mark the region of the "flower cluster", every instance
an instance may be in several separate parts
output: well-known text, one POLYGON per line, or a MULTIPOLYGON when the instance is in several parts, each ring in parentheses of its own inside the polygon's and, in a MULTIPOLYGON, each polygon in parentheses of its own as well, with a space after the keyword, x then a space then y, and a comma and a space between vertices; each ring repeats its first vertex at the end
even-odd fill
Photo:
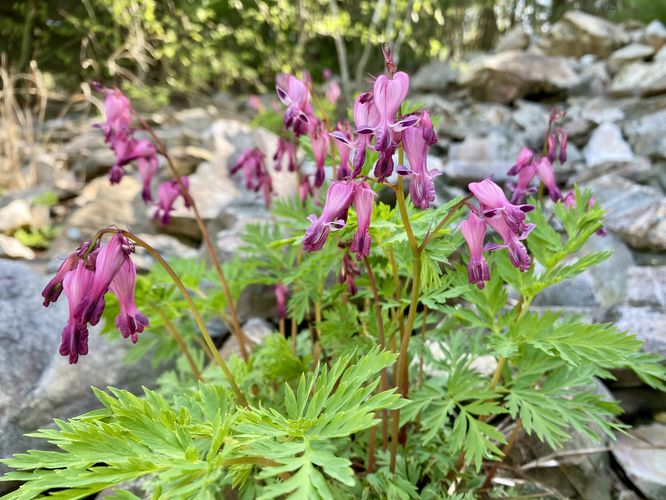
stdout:
MULTIPOLYGON (((232 175, 242 170, 245 183, 247 189, 256 192, 261 191, 267 208, 270 208, 271 202, 271 195, 273 191, 272 178, 265 165, 265 157, 262 151, 258 147, 253 149, 244 151, 230 171, 232 175)), ((276 152, 276 160, 286 153, 288 153, 288 147, 282 144, 282 149, 276 152)))
POLYGON ((566 161, 568 137, 566 131, 562 128, 553 129, 553 123, 565 115, 554 110, 550 113, 547 137, 544 144, 544 154, 540 155, 527 147, 522 148, 515 163, 506 174, 517 177, 516 182, 510 184, 513 194, 511 199, 512 203, 523 203, 528 195, 537 190, 530 185, 536 176, 545 185, 552 200, 557 201, 561 199, 562 195, 556 183, 553 166, 556 159, 562 164, 566 161))
POLYGON ((136 278, 136 269, 130 257, 135 248, 120 232, 116 232, 106 244, 99 247, 99 243, 85 242, 63 262, 53 279, 47 284, 42 293, 44 307, 57 300, 63 291, 67 297, 69 308, 69 318, 62 332, 59 354, 69 357, 69 362, 73 364, 77 362, 79 357, 88 353, 88 325, 97 325, 105 306, 104 295, 110 290, 117 298, 120 305, 120 312, 115 320, 115 326, 125 338, 129 338, 135 343, 138 339, 138 334, 149 326, 149 320, 136 307, 134 298, 136 278))
POLYGON ((525 214, 535 208, 533 205, 516 205, 509 201, 500 187, 490 179, 486 179, 480 182, 470 183, 468 187, 479 203, 479 208, 471 207, 469 217, 461 223, 460 229, 470 250, 470 258, 467 269, 470 283, 476 284, 480 289, 484 289, 485 284, 490 278, 488 266, 483 255, 483 250, 507 249, 511 263, 522 271, 528 270, 531 263, 527 250, 522 242, 528 236, 534 225, 525 223, 525 214), (502 243, 488 243, 484 248, 484 240, 487 226, 493 229, 502 239, 502 243))
MULTIPOLYGON (((109 179, 112 184, 119 183, 124 175, 126 166, 133 162, 137 165, 143 183, 142 196, 144 202, 149 203, 153 202, 151 184, 159 169, 159 162, 155 145, 149 139, 138 139, 134 137, 134 130, 131 126, 132 120, 132 108, 129 99, 118 89, 111 89, 103 87, 98 82, 93 82, 94 88, 105 95, 104 105, 106 117, 106 122, 94 126, 104 132, 105 141, 114 153, 116 160, 109 173, 109 179)), ((154 219, 160 219, 164 225, 170 220, 168 214, 171 210, 178 194, 182 194, 188 208, 187 196, 179 189, 174 197, 174 181, 165 181, 159 186, 157 207, 154 219), (161 218, 158 214, 164 214, 161 218)), ((181 178, 183 186, 188 187, 187 178, 181 178)))

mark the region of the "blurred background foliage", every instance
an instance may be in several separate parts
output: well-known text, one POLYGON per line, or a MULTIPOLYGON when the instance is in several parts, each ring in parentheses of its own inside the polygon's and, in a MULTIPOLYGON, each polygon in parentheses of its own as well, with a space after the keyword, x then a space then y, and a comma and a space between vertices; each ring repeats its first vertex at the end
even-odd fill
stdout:
POLYGON ((11 69, 25 72, 33 59, 41 70, 49 75, 57 88, 64 91, 76 89, 80 83, 95 79, 119 85, 136 98, 144 98, 157 105, 195 95, 212 94, 220 90, 236 92, 262 92, 272 88, 276 73, 309 68, 315 81, 320 80, 322 70, 328 67, 341 77, 343 87, 349 92, 361 84, 367 74, 381 72, 381 62, 372 49, 386 40, 393 43, 402 68, 410 70, 433 58, 457 60, 470 51, 491 49, 499 35, 520 22, 530 31, 538 32, 554 22, 566 11, 575 8, 614 19, 666 20, 666 2, 654 0, 272 0, 4 0, 0 4, 0 52, 6 53, 11 69))

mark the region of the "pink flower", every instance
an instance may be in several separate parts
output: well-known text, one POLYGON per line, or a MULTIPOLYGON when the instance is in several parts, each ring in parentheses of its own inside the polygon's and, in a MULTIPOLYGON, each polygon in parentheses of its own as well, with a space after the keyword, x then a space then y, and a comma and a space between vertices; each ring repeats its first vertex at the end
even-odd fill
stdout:
POLYGON ((299 197, 303 203, 306 201, 307 197, 313 195, 313 189, 308 178, 304 177, 299 187, 299 197))
POLYGON ((325 97, 327 101, 333 104, 337 103, 337 102, 341 95, 341 90, 336 80, 332 79, 329 82, 325 91, 325 97))
POLYGON ((549 195, 553 201, 559 200, 562 196, 560 191, 556 184, 554 172, 552 165, 548 157, 541 157, 536 163, 536 173, 543 184, 547 187, 549 195))
POLYGON ((520 234, 526 230, 525 219, 525 214, 535 208, 533 205, 514 205, 508 201, 501 188, 490 179, 484 179, 483 181, 469 184, 469 189, 480 203, 482 212, 485 217, 492 217, 499 214, 505 221, 513 233, 520 234))
POLYGON ((104 106, 105 110, 106 120, 103 124, 97 126, 101 128, 105 134, 105 139, 108 143, 114 137, 118 135, 125 135, 129 130, 132 119, 132 110, 130 100, 118 89, 110 89, 102 86, 96 82, 92 82, 92 86, 98 91, 102 92, 105 96, 104 106))
POLYGON ((42 292, 42 297, 44 297, 43 305, 47 308, 50 303, 56 302, 63 290, 63 282, 66 275, 75 269, 85 253, 88 251, 90 245, 90 241, 86 241, 80 245, 76 251, 69 255, 61 265, 53 278, 48 283, 42 292))
POLYGON ((346 250, 343 256, 340 271, 338 278, 339 283, 346 283, 348 293, 352 296, 356 294, 358 290, 356 285, 355 278, 360 275, 360 270, 359 268, 352 258, 348 250, 346 250))
POLYGON ((290 173, 296 171, 297 167, 297 160, 296 156, 297 144, 279 137, 277 149, 273 157, 274 163, 274 169, 277 171, 281 171, 283 158, 286 154, 287 157, 287 169, 290 173))
MULTIPOLYGON (((391 145, 392 139, 391 132, 399 132, 412 125, 419 119, 412 115, 408 116, 397 122, 395 120, 396 115, 409 90, 409 78, 407 74, 403 72, 397 72, 391 79, 385 75, 380 75, 375 81, 373 89, 374 102, 379 114, 379 123, 374 131, 375 139, 375 150, 380 151, 386 151, 391 145)), ((359 130, 358 133, 364 133, 359 130)))
POLYGON ((139 333, 149 326, 149 319, 137 309, 135 301, 136 269, 132 261, 128 258, 123 263, 111 282, 110 287, 111 291, 116 295, 120 306, 120 311, 115 320, 115 326, 121 333, 124 338, 130 338, 133 343, 137 342, 139 333))
POLYGON ((357 218, 357 231, 354 236, 351 246, 351 250, 357 254, 357 258, 360 260, 364 257, 368 257, 370 253, 371 238, 369 232, 369 228, 372 216, 375 193, 366 181, 355 185, 354 190, 354 206, 356 210, 357 218))
POLYGON ((427 156, 429 148, 429 144, 424 137, 423 129, 419 127, 412 127, 403 131, 402 138, 404 149, 410 165, 410 170, 407 172, 410 179, 410 194, 412 201, 416 207, 425 209, 430 207, 431 203, 435 200, 435 192, 434 177, 440 174, 435 170, 427 170, 427 156))
POLYGON ((460 224, 460 229, 468 246, 470 253, 470 259, 467 267, 469 282, 477 285, 479 289, 483 289, 486 283, 490 278, 489 268, 483 254, 483 246, 486 229, 486 221, 481 217, 472 211, 469 215, 467 219, 460 224))
POLYGON ((527 167, 533 163, 533 159, 535 154, 532 150, 526 147, 522 147, 518 155, 516 162, 509 170, 506 174, 511 176, 516 175, 523 169, 527 167))
POLYGON ((79 306, 89 294, 93 284, 95 273, 86 267, 84 261, 79 261, 74 269, 66 274, 63 281, 63 287, 68 301, 69 309, 69 317, 61 335, 61 344, 58 352, 63 356, 69 356, 69 364, 76 364, 80 355, 88 354, 88 331, 86 321, 83 321, 79 310, 79 306))
POLYGON ((527 271, 531 263, 527 250, 521 241, 525 239, 534 227, 534 225, 527 225, 525 230, 521 235, 517 235, 509 226, 503 217, 496 215, 495 217, 486 217, 486 222, 499 234, 503 241, 503 244, 489 243, 486 247, 487 250, 493 250, 507 248, 511 263, 521 271, 527 271))
POLYGON ((311 224, 306 231, 303 243, 303 247, 306 252, 316 251, 322 248, 332 228, 339 229, 345 225, 347 217, 347 213, 353 199, 355 183, 349 181, 333 181, 330 185, 327 194, 326 200, 320 217, 317 217, 313 214, 307 217, 311 224))
POLYGON ((284 74, 278 76, 276 88, 278 97, 287 108, 284 117, 285 128, 293 130, 294 134, 298 136, 305 134, 310 126, 311 118, 313 118, 313 110, 310 101, 310 94, 308 86, 306 82, 299 79, 292 75, 284 74))
MULTIPOLYGON (((170 212, 174 210, 173 206, 178 196, 182 196, 185 202, 185 206, 188 207, 189 205, 187 197, 183 192, 177 180, 163 181, 158 188, 158 200, 156 209, 153 215, 153 220, 161 219, 161 225, 168 225, 170 221, 170 212)), ((189 189, 189 181, 187 177, 181 177, 180 179, 186 190, 189 189)))
POLYGON ((329 142, 329 137, 322 122, 316 121, 310 131, 309 136, 315 160, 316 168, 315 180, 314 184, 317 188, 321 186, 325 179, 325 165, 328 152, 329 142))
POLYGON ((281 320, 287 317, 287 301, 289 294, 287 286, 280 283, 274 286, 274 290, 276 301, 278 316, 281 320))
POLYGON ((109 242, 101 247, 95 261, 94 279, 90 287, 85 296, 79 304, 75 313, 77 317, 80 317, 82 322, 94 325, 98 323, 105 306, 104 297, 111 283, 120 269, 129 259, 129 255, 134 251, 134 247, 129 242, 126 238, 117 232, 109 241, 109 242))

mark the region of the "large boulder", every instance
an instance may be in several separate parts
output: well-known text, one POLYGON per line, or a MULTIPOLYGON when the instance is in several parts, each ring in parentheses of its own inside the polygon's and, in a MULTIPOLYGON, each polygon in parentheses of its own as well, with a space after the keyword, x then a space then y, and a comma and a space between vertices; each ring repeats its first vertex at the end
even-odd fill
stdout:
MULTIPOLYGON (((663 133, 666 128, 666 107, 662 109, 657 108, 659 102, 654 102, 656 110, 629 116, 622 124, 625 134, 635 153, 649 157, 653 159, 666 159, 666 134, 663 133)), ((645 101, 646 105, 651 101, 645 101)))
POLYGON ((526 50, 529 46, 530 42, 530 38, 524 27, 521 23, 519 23, 501 36, 497 43, 495 50, 497 52, 502 52, 512 50, 526 50))
POLYGON ((640 62, 634 62, 623 67, 613 80, 610 88, 610 92, 617 97, 632 95, 649 96, 666 93, 666 65, 659 62, 650 63, 640 62))
POLYGON ((410 86, 414 91, 429 92, 437 92, 442 93, 457 87, 458 71, 448 62, 435 60, 421 67, 414 76, 410 79, 410 86))
POLYGON ((651 46, 638 43, 632 43, 612 53, 608 60, 609 66, 612 71, 615 72, 619 71, 622 67, 630 63, 643 61, 654 55, 655 49, 651 46))
MULTIPOLYGON (((69 418, 99 406, 90 389, 91 385, 102 388, 111 385, 138 390, 142 384, 153 384, 156 374, 146 362, 131 365, 125 364, 124 357, 131 344, 121 339, 112 341, 97 334, 97 327, 90 332, 89 354, 80 358, 77 365, 69 365, 67 359, 59 354, 60 333, 67 320, 67 305, 64 297, 46 309, 42 305, 41 291, 47 280, 37 275, 26 264, 0 260, 0 362, 0 458, 38 446, 45 446, 46 442, 29 439, 24 434, 50 424, 53 418, 69 418)), ((0 464, 0 474, 8 469, 0 464)))
POLYGON ((526 97, 561 94, 574 87, 580 82, 580 78, 570 61, 563 58, 545 56, 537 54, 518 51, 507 51, 482 58, 471 65, 469 71, 462 76, 461 81, 470 91, 473 96, 485 100, 497 102, 508 103, 522 97, 526 97))
POLYGON ((629 37, 621 27, 605 19, 578 11, 569 11, 553 26, 548 35, 540 41, 539 46, 546 54, 574 57, 581 57, 587 54, 591 54, 603 58, 607 57, 615 50, 628 43, 629 37))

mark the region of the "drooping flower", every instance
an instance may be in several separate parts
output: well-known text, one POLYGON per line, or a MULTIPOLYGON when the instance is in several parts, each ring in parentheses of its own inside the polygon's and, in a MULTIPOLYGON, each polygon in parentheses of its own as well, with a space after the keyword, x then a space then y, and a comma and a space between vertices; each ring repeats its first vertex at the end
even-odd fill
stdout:
POLYGON ((122 135, 126 135, 130 127, 132 119, 132 110, 130 100, 118 89, 111 89, 104 87, 96 82, 92 82, 92 86, 98 91, 103 93, 105 97, 104 105, 106 120, 103 124, 95 125, 103 130, 106 142, 110 142, 115 136, 122 135))
MULTIPOLYGON (((379 113, 379 123, 375 130, 373 130, 375 137, 375 151, 385 151, 391 147, 392 139, 392 132, 400 132, 418 121, 418 117, 410 115, 396 122, 395 119, 397 113, 409 90, 409 76, 403 72, 396 72, 391 79, 385 75, 380 75, 375 81, 373 88, 374 103, 379 113)), ((368 132, 359 130, 358 133, 366 133, 368 132)))
POLYGON ((470 252, 470 259, 467 267, 469 282, 477 285, 479 289, 483 289, 490 276, 488 265, 483 255, 483 247, 486 228, 486 222, 484 218, 471 211, 467 219, 460 224, 460 229, 464 237, 470 252))
POLYGON ((64 277, 62 285, 68 301, 69 311, 69 317, 61 335, 61 341, 59 352, 62 356, 68 356, 70 364, 76 364, 80 355, 88 354, 88 331, 86 322, 82 319, 79 306, 88 295, 92 287, 95 273, 87 267, 83 261, 79 261, 74 269, 69 271, 64 277))
POLYGON ((402 137, 402 141, 407 158, 409 160, 410 168, 408 175, 410 179, 410 194, 412 201, 416 207, 425 209, 430 207, 431 203, 435 200, 435 192, 434 177, 440 173, 435 170, 428 170, 427 165, 427 159, 429 144, 424 137, 424 133, 422 128, 412 127, 403 131, 402 137))
POLYGON ((353 296, 357 293, 358 289, 355 280, 357 276, 360 276, 360 268, 354 261, 350 254, 349 249, 347 249, 343 255, 340 271, 338 278, 339 283, 346 283, 348 293, 353 296))
POLYGON ((501 188, 490 179, 484 179, 483 181, 468 184, 469 189, 480 203, 482 212, 485 217, 492 217, 498 214, 504 219, 513 233, 520 235, 526 230, 525 219, 525 214, 535 208, 533 205, 524 204, 522 205, 515 205, 509 202, 501 188))
POLYGON ((395 164, 393 156, 394 155, 396 147, 394 143, 387 150, 380 152, 379 156, 374 169, 373 174, 379 182, 384 182, 384 180, 392 175, 395 164))
POLYGON ((142 198, 144 202, 148 203, 153 201, 151 188, 152 180, 157 173, 159 167, 159 163, 156 156, 148 158, 141 157, 136 160, 137 166, 142 179, 143 188, 142 189, 142 198))
POLYGON ((313 110, 310 101, 310 94, 308 86, 306 82, 297 78, 293 75, 283 74, 278 77, 277 82, 276 89, 278 97, 287 108, 284 117, 284 124, 287 129, 291 129, 297 137, 304 134, 308 131, 313 114, 313 110))
POLYGON ((315 160, 316 167, 315 180, 314 184, 318 189, 322 185, 325 179, 325 165, 328 152, 329 142, 329 137, 322 122, 318 121, 317 120, 311 128, 309 135, 312 148, 315 160))
MULTIPOLYGON (((188 199, 186 195, 182 190, 180 185, 177 180, 163 181, 158 188, 158 199, 153 216, 154 220, 160 219, 162 225, 168 225, 170 221, 170 212, 174 209, 173 205, 178 197, 182 196, 185 202, 185 206, 188 207, 189 205, 188 199)), ((181 182, 186 190, 189 189, 189 182, 188 178, 184 176, 180 178, 181 182)))
POLYGON ((322 248, 332 228, 333 229, 339 229, 345 225, 348 211, 353 199, 355 183, 349 181, 332 181, 327 192, 326 200, 320 218, 313 214, 307 217, 311 224, 306 231, 303 243, 303 247, 306 252, 316 251, 322 248))
POLYGON ((354 236, 351 246, 351 250, 357 254, 357 258, 360 260, 364 257, 368 257, 370 253, 371 238, 369 232, 369 228, 371 220, 375 193, 367 182, 363 182, 355 185, 354 190, 354 206, 356 210, 357 218, 357 231, 354 236))
POLYGON ((533 163, 533 159, 535 155, 534 151, 526 147, 522 147, 518 155, 516 162, 509 170, 506 174, 511 176, 516 175, 523 169, 529 166, 533 163))
POLYGON ((149 319, 137 309, 135 302, 136 268, 131 259, 127 258, 123 263, 110 284, 110 289, 117 297, 120 307, 120 311, 115 320, 115 326, 121 333, 124 338, 130 338, 133 343, 137 342, 139 333, 143 332, 149 325, 149 319))
POLYGON ((306 201, 307 197, 313 194, 313 189, 308 178, 304 177, 299 187, 299 196, 302 202, 306 201))
POLYGON ((517 174, 518 178, 515 183, 508 183, 509 186, 513 191, 511 203, 516 204, 520 204, 524 202, 528 194, 535 192, 536 188, 530 186, 530 185, 536 174, 536 163, 531 162, 519 170, 517 174))
POLYGON ((111 142, 111 147, 116 157, 116 161, 109 174, 109 179, 112 184, 119 183, 124 173, 124 167, 133 161, 137 161, 140 169, 143 168, 142 176, 144 183, 144 201, 151 201, 152 197, 150 193, 150 183, 158 168, 157 151, 152 142, 146 139, 136 139, 126 136, 116 136, 111 142))
POLYGON ((90 241, 84 241, 78 248, 78 249, 67 257, 60 266, 54 277, 46 285, 42 292, 42 297, 44 298, 43 305, 47 308, 51 302, 52 303, 57 301, 63 290, 63 283, 65 276, 76 268, 79 262, 89 249, 90 241))
POLYGON ((526 248, 520 241, 528 237, 529 232, 535 227, 531 224, 526 226, 526 229, 519 235, 514 232, 503 217, 497 215, 492 217, 486 217, 486 221, 499 235, 503 239, 503 244, 491 243, 485 246, 487 250, 493 250, 507 248, 511 263, 521 271, 527 271, 531 263, 529 255, 526 248))
POLYGON ((423 138, 428 145, 432 145, 436 143, 438 139, 428 112, 427 110, 422 110, 420 113, 420 125, 423 134, 423 138))
POLYGON ((327 101, 333 104, 337 103, 337 102, 341 95, 341 91, 340 87, 338 83, 335 79, 331 79, 328 83, 327 87, 325 91, 325 97, 327 101))
POLYGON ((290 173, 296 171, 297 167, 297 160, 296 155, 297 145, 290 141, 279 137, 278 141, 278 145, 275 153, 273 157, 274 163, 274 169, 277 171, 281 171, 282 167, 283 158, 287 156, 287 169, 290 173))
POLYGON ((553 167, 548 157, 541 157, 536 163, 536 173, 543 184, 547 187, 549 195, 554 202, 561 198, 561 193, 558 187, 557 188, 553 167))
POLYGON ((336 130, 329 134, 334 138, 339 160, 337 172, 337 179, 340 180, 352 178, 352 171, 350 167, 350 159, 351 151, 350 146, 352 139, 350 128, 348 123, 338 123, 336 130), (338 139, 339 136, 343 139, 338 139))
POLYGON ((90 287, 74 313, 82 322, 94 325, 98 323, 105 306, 104 297, 111 283, 121 268, 129 259, 129 256, 135 249, 124 236, 118 232, 104 245, 100 249, 95 260, 94 278, 90 287))
POLYGON ((276 301, 278 317, 282 319, 286 318, 287 314, 287 300, 289 295, 289 291, 286 285, 280 283, 274 286, 274 290, 276 301))

